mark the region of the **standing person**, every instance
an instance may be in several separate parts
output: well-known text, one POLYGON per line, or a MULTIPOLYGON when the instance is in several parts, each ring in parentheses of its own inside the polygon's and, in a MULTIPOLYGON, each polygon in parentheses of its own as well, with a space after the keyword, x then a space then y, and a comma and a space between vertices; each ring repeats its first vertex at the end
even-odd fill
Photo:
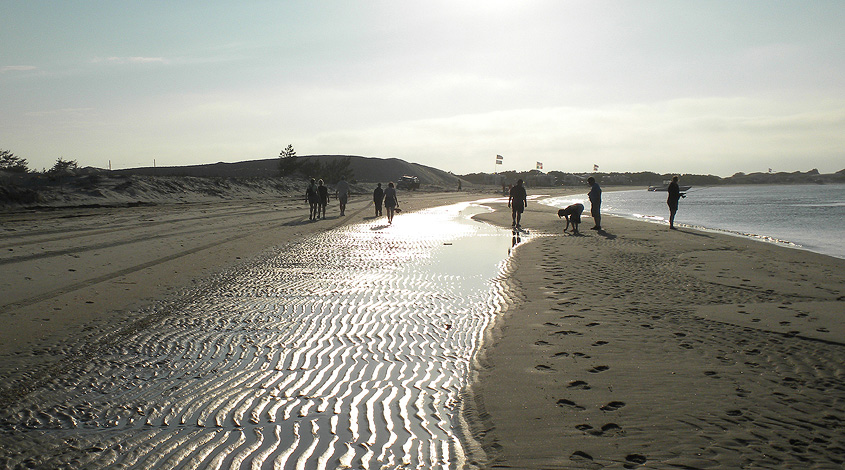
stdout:
POLYGON ((512 187, 509 194, 508 207, 512 208, 512 215, 513 221, 512 226, 516 228, 521 228, 521 216, 527 204, 527 194, 523 184, 523 179, 518 179, 516 186, 512 187))
POLYGON ((375 216, 378 217, 382 215, 382 206, 384 198, 384 191, 381 186, 381 183, 378 183, 373 193, 373 200, 375 208, 375 216))
POLYGON ((349 186, 347 182, 342 178, 341 178, 336 185, 336 197, 339 201, 340 213, 341 217, 345 215, 345 209, 348 201, 349 191, 349 186))
POLYGON ((675 230, 674 223, 675 216, 678 209, 678 203, 680 198, 685 197, 685 194, 680 192, 680 188, 678 182, 679 178, 678 176, 674 176, 667 189, 668 193, 667 204, 669 207, 670 213, 670 217, 669 221, 670 225, 670 229, 675 230))
POLYGON ((398 208, 398 204, 397 193, 393 182, 388 182, 388 188, 384 192, 384 205, 387 211, 388 223, 392 224, 393 216, 394 218, 396 208, 398 208))
POLYGON ((601 204, 601 188, 593 177, 589 177, 587 181, 591 188, 588 194, 589 199, 591 203, 591 214, 594 219, 595 223, 594 227, 591 227, 592 230, 602 230, 601 225, 601 216, 600 212, 601 204))
POLYGON ((306 201, 310 207, 310 211, 309 220, 316 220, 319 214, 318 209, 318 204, 319 200, 317 192, 317 186, 314 178, 311 178, 308 187, 306 191, 306 201))
POLYGON ((323 180, 321 178, 318 182, 317 192, 319 201, 318 214, 322 213, 322 218, 325 219, 326 215, 326 209, 328 202, 328 188, 324 184, 323 180))

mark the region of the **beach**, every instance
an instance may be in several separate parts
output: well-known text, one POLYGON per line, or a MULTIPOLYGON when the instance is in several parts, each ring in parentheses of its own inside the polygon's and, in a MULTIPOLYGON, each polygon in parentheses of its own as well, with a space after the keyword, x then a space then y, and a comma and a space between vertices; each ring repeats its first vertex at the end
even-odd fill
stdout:
MULTIPOLYGON (((592 220, 584 216, 581 236, 566 235, 554 209, 530 200, 522 222, 528 232, 521 235, 499 283, 509 303, 488 331, 460 406, 466 423, 464 449, 467 466, 518 468, 687 468, 790 467, 837 468, 845 461, 845 353, 843 320, 845 261, 737 237, 607 217, 604 232, 589 231, 592 220)), ((344 218, 330 204, 328 219, 312 223, 299 196, 272 200, 68 210, 17 214, 4 218, 4 299, 0 373, 4 408, 37 391, 57 375, 82 367, 102 349, 165 319, 168 312, 149 308, 215 278, 217 272, 248 265, 265 252, 373 217, 368 195, 353 196, 344 218)), ((403 193, 399 198, 405 213, 442 205, 488 198, 490 193, 403 193)), ((496 210, 474 218, 509 228, 511 214, 502 200, 483 203, 496 210)), ((551 193, 585 192, 585 187, 551 193)))
MULTIPOLYGON (((485 465, 500 468, 812 468, 840 468, 845 460, 845 321, 845 264, 843 260, 743 238, 686 229, 671 232, 666 226, 604 216, 604 232, 591 231, 592 219, 584 216, 583 236, 562 235, 563 224, 544 206, 530 203, 522 219, 534 239, 515 250, 513 273, 506 281, 515 302, 497 327, 480 360, 482 365, 472 394, 476 399, 477 435, 489 459, 485 465)), ((492 214, 479 216, 503 226, 511 223, 505 206, 492 214)))

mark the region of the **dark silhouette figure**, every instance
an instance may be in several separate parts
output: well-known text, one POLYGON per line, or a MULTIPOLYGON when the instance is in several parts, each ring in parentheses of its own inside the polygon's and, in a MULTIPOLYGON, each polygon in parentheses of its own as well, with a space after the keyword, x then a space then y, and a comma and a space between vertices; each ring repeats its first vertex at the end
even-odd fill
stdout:
POLYGON ((322 213, 322 218, 325 219, 326 213, 326 209, 328 202, 328 188, 324 184, 323 180, 321 178, 318 182, 317 192, 319 201, 318 213, 322 213))
POLYGON ((512 217, 513 221, 512 226, 517 228, 521 228, 521 216, 527 204, 527 194, 523 184, 523 179, 518 179, 516 186, 512 187, 509 194, 508 207, 512 208, 512 217))
POLYGON ((336 191, 335 195, 339 203, 340 213, 341 217, 345 215, 345 211, 348 200, 349 194, 349 185, 345 180, 341 178, 336 185, 336 191))
POLYGON ((311 178, 309 185, 306 191, 306 201, 310 207, 310 211, 309 220, 316 220, 319 216, 319 209, 318 211, 319 203, 319 198, 317 192, 317 186, 314 178, 311 178))
POLYGON ((373 200, 375 208, 375 216, 377 217, 382 215, 382 206, 384 198, 384 191, 381 187, 381 183, 378 183, 373 193, 373 200))
POLYGON ((601 225, 601 216, 600 212, 601 206, 601 189, 594 177, 589 177, 587 181, 591 188, 588 194, 589 199, 591 203, 591 214, 595 222, 593 227, 590 228, 593 230, 602 230, 601 225))
POLYGON ((668 193, 667 204, 669 206, 670 214, 669 222, 670 224, 670 229, 675 230, 674 221, 678 208, 679 199, 686 196, 685 194, 680 192, 680 188, 678 182, 679 178, 678 176, 674 176, 667 189, 668 193))
POLYGON ((570 205, 565 208, 558 211, 558 217, 566 217, 566 226, 563 233, 566 233, 571 223, 573 229, 572 234, 579 234, 579 225, 581 222, 581 215, 584 209, 584 204, 576 203, 571 205, 570 205))
POLYGON ((396 191, 395 186, 393 182, 389 182, 387 188, 384 193, 384 205, 387 211, 388 223, 391 224, 394 216, 395 212, 399 205, 396 191))

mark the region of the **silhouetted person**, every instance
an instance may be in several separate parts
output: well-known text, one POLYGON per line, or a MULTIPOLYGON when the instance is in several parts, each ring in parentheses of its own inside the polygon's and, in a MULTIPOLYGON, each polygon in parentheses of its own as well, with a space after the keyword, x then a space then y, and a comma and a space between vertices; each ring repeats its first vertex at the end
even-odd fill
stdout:
POLYGON ((392 225, 392 221, 395 214, 395 211, 399 204, 398 205, 397 193, 393 182, 388 182, 388 188, 384 192, 384 205, 387 211, 388 223, 392 225))
POLYGON ((678 207, 679 199, 686 196, 685 194, 680 192, 680 188, 678 182, 679 178, 678 176, 674 176, 667 189, 668 193, 667 204, 669 206, 670 214, 669 222, 670 224, 670 229, 676 229, 674 226, 674 220, 678 207))
POLYGON ((513 221, 512 226, 517 228, 521 228, 521 216, 527 204, 527 194, 523 184, 523 179, 518 179, 516 186, 512 187, 509 194, 508 207, 512 208, 512 217, 513 221))
POLYGON ((382 206, 384 198, 384 191, 381 187, 381 183, 378 183, 373 193, 373 200, 375 208, 375 216, 377 217, 382 215, 382 206))
POLYGON ((306 191, 306 200, 310 207, 310 211, 309 220, 316 220, 319 215, 319 197, 317 193, 317 186, 314 178, 311 178, 310 182, 306 191))
POLYGON ((573 228, 573 234, 579 234, 579 225, 581 221, 581 215, 584 209, 584 204, 576 203, 571 205, 570 205, 565 208, 558 211, 558 217, 566 217, 566 226, 564 230, 564 234, 566 232, 571 224, 573 228))
POLYGON ((338 199, 340 211, 340 215, 344 217, 349 194, 349 186, 347 182, 342 178, 336 185, 336 198, 338 199))
POLYGON ((326 209, 328 202, 328 188, 324 184, 323 180, 321 178, 318 182, 317 192, 319 201, 318 213, 322 213, 322 218, 325 219, 326 213, 326 209))
POLYGON ((595 226, 590 228, 593 230, 602 230, 601 225, 601 216, 600 212, 601 204, 601 189, 594 177, 589 177, 587 181, 591 188, 588 194, 589 199, 591 203, 591 214, 595 222, 595 226))

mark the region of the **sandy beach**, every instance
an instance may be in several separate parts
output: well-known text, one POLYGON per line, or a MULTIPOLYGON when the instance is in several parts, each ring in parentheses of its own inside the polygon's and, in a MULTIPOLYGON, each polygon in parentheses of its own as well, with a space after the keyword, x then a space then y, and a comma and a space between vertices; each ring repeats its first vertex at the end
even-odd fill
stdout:
MULTIPOLYGON (((496 468, 839 468, 845 461, 845 327, 844 260, 741 238, 607 217, 604 232, 590 232, 591 218, 584 217, 581 237, 562 233, 563 223, 552 208, 530 201, 522 223, 531 233, 522 236, 502 281, 511 303, 489 334, 470 388, 461 404, 469 426, 466 449, 469 465, 496 468)), ((345 218, 331 205, 328 219, 311 223, 299 197, 275 200, 67 210, 4 215, 2 243, 4 328, 0 333, 0 405, 10 405, 62 372, 83 364, 105 346, 86 339, 108 338, 113 342, 162 318, 150 316, 147 306, 174 295, 233 265, 246 264, 265 250, 372 217, 369 196, 352 197, 345 218)), ((399 196, 405 212, 491 196, 481 193, 414 193, 399 196)), ((475 217, 497 225, 510 226, 510 213, 504 203, 488 203, 495 211, 475 217)))
MULTIPOLYGON (((515 303, 495 330, 485 351, 474 392, 478 422, 476 433, 485 450, 489 468, 839 468, 845 461, 845 291, 845 260, 736 237, 684 229, 671 232, 666 226, 610 217, 603 218, 604 233, 591 231, 592 219, 585 216, 581 236, 562 235, 563 224, 544 206, 530 203, 522 220, 534 240, 519 247, 513 260, 513 274, 506 281, 515 303)), ((497 212, 480 217, 503 226, 511 223, 506 208, 499 204, 497 212)))

